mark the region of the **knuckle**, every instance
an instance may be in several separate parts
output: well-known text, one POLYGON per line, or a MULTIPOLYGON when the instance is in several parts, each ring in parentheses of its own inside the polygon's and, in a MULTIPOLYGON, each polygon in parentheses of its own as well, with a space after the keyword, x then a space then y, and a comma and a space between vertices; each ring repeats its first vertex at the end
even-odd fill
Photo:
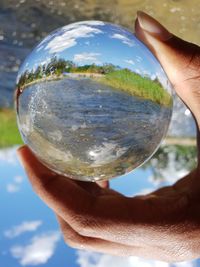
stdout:
POLYGON ((85 247, 84 243, 86 242, 82 239, 84 238, 78 237, 68 237, 64 239, 66 244, 72 248, 79 249, 83 249, 85 247))
POLYGON ((67 245, 71 247, 71 248, 75 248, 78 249, 79 245, 79 243, 77 241, 72 239, 67 239, 69 240, 65 241, 67 245))
POLYGON ((71 247, 74 247, 78 244, 79 240, 78 236, 76 235, 71 235, 64 233, 63 232, 63 237, 66 244, 67 244, 71 247))
POLYGON ((78 217, 80 218, 76 219, 74 225, 77 232, 81 235, 86 236, 90 236, 90 235, 92 236, 94 232, 98 230, 98 227, 96 221, 94 219, 87 217, 78 217))
POLYGON ((91 224, 89 220, 90 219, 83 218, 79 218, 76 222, 76 226, 75 226, 78 233, 82 235, 82 234, 87 233, 90 231, 91 224))
POLYGON ((76 232, 69 228, 61 228, 62 233, 64 241, 65 241, 65 243, 77 242, 78 238, 78 234, 76 232))

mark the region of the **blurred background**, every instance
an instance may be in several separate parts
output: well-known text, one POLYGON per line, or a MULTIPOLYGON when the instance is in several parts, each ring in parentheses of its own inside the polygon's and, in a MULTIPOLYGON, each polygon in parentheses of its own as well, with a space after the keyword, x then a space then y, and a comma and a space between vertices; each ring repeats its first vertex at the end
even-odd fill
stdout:
MULTIPOLYGON (((168 264, 163 262, 149 261, 136 257, 123 258, 102 254, 75 250, 65 245, 53 214, 33 192, 27 180, 23 169, 20 165, 16 155, 16 149, 22 142, 16 126, 16 117, 13 105, 15 81, 19 66, 35 45, 53 30, 69 23, 82 20, 101 20, 122 25, 134 32, 134 22, 137 10, 142 10, 153 16, 165 25, 172 32, 182 38, 200 45, 200 0, 112 0, 108 1, 104 0, 59 0, 55 1, 37 0, 0 0, 0 210, 2 214, 0 222, 0 267, 36 266, 83 267, 115 267, 162 266, 166 267, 173 266, 200 266, 199 260, 174 264, 168 264)), ((167 137, 163 142, 160 148, 153 157, 146 164, 127 175, 111 181, 111 187, 128 196, 146 193, 158 187, 172 183, 187 173, 196 166, 195 125, 190 112, 175 95, 175 102, 173 115, 167 137)))

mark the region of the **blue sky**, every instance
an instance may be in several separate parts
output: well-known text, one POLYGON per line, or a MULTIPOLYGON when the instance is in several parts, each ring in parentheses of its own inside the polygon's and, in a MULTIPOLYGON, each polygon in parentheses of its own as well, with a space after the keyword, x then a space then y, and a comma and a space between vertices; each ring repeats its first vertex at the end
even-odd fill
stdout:
POLYGON ((4 216, 1 216, 0 227, 1 231, 0 232, 0 266, 3 266, 2 263, 7 267, 16 266, 32 266, 32 265, 53 267, 56 266, 79 266, 75 264, 76 258, 74 250, 66 246, 62 240, 54 214, 50 210, 33 192, 30 185, 27 180, 23 169, 16 158, 15 150, 12 149, 8 152, 3 151, 4 157, 1 152, 0 169, 0 175, 1 179, 0 194, 1 195, 0 210, 3 211, 4 216), (38 261, 34 260, 34 254, 38 253, 41 249, 44 256, 40 256, 38 261), (48 242, 52 242, 52 246, 48 247, 48 242), (23 255, 20 251, 20 248, 23 249, 23 255), (18 257, 17 255, 16 248, 18 248, 18 257), (40 247, 42 241, 43 243, 42 248, 40 247), (30 231, 32 223, 32 231, 30 231))
MULTIPOLYGON (((1 196, 0 209, 3 215, 0 221, 0 266, 11 267, 29 266, 68 267, 115 267, 137 267, 141 266, 154 267, 169 267, 168 263, 163 263, 144 260, 137 257, 120 258, 104 254, 100 254, 83 251, 77 251, 65 245, 59 230, 54 214, 34 193, 28 181, 25 173, 16 156, 15 148, 4 150, 0 150, 0 194, 1 196)), ((111 180, 111 187, 128 196, 141 192, 145 192, 154 188, 157 186, 150 178, 152 174, 150 169, 143 170, 141 167, 133 172, 119 178, 111 180)), ((200 266, 197 261, 192 263, 190 262, 170 266, 181 267, 195 267, 200 266)))

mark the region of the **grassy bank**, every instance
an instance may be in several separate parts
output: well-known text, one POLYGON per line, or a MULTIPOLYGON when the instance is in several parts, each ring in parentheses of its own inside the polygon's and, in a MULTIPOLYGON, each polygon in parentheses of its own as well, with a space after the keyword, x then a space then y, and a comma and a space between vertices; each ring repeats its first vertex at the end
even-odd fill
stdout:
POLYGON ((26 87, 35 83, 59 79, 63 78, 63 76, 72 76, 76 78, 87 77, 94 79, 107 85, 111 86, 115 89, 123 90, 123 91, 132 95, 148 99, 161 105, 168 107, 172 104, 172 99, 168 92, 164 89, 158 80, 152 80, 148 77, 143 77, 127 68, 123 69, 119 66, 114 65, 110 63, 106 63, 102 65, 98 65, 94 63, 90 64, 80 65, 75 62, 54 56, 51 60, 47 65, 38 65, 36 69, 26 69, 21 75, 18 82, 17 86, 21 91, 26 87))
POLYGON ((144 99, 148 99, 161 105, 163 105, 167 107, 170 107, 172 103, 172 99, 169 93, 164 89, 162 87, 159 83, 160 82, 150 80, 149 78, 143 77, 130 71, 126 70, 117 70, 119 71, 112 72, 105 75, 104 76, 104 77, 99 79, 99 81, 104 83, 105 84, 124 91, 134 96, 143 97, 144 99))
POLYGON ((22 144, 22 141, 17 127, 16 120, 16 115, 14 110, 10 109, 0 109, 0 148, 8 147, 14 145, 18 144, 22 144))

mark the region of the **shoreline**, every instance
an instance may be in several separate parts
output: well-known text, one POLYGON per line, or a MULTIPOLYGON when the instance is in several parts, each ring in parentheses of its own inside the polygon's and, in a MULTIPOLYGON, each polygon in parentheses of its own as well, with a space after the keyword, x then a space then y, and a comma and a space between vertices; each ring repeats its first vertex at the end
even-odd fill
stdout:
MULTIPOLYGON (((144 88, 138 87, 134 84, 133 84, 129 81, 129 79, 127 83, 115 77, 116 73, 114 77, 109 77, 109 73, 108 75, 99 73, 87 73, 77 72, 65 73, 65 72, 59 75, 51 75, 47 77, 40 78, 30 82, 19 88, 18 89, 20 94, 28 87, 32 85, 36 84, 40 82, 46 82, 59 80, 67 78, 78 79, 90 79, 94 81, 98 82, 111 87, 116 90, 119 90, 132 96, 142 98, 146 100, 149 100, 159 105, 164 107, 169 108, 172 106, 172 98, 168 92, 160 85, 157 92, 158 96, 163 94, 163 99, 162 96, 159 100, 159 97, 155 96, 155 85, 156 84, 152 84, 153 88, 151 88, 151 83, 148 88, 144 88), (152 94, 151 90, 154 90, 152 94)), ((153 83, 153 81, 149 81, 151 82, 153 83)))
POLYGON ((24 85, 23 87, 19 88, 21 93, 27 87, 31 85, 33 85, 39 82, 43 82, 56 80, 60 80, 60 79, 69 77, 74 78, 80 78, 78 77, 85 78, 101 78, 105 77, 105 75, 96 73, 64 73, 60 75, 50 75, 50 76, 38 79, 35 80, 24 85))

